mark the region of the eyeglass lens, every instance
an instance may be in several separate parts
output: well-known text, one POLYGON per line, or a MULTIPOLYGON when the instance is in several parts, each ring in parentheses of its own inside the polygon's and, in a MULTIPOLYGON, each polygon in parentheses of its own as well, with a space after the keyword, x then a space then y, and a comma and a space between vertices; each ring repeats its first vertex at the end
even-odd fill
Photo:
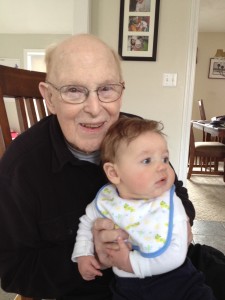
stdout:
MULTIPOLYGON (((86 100, 89 95, 90 92, 87 88, 79 86, 74 86, 70 85, 72 86, 65 86, 60 89, 60 92, 62 97, 64 101, 72 103, 80 103, 86 100)), ((118 100, 121 95, 124 88, 125 87, 121 84, 107 84, 109 85, 102 86, 97 89, 97 90, 91 92, 96 92, 100 101, 105 102, 112 102, 118 100)))

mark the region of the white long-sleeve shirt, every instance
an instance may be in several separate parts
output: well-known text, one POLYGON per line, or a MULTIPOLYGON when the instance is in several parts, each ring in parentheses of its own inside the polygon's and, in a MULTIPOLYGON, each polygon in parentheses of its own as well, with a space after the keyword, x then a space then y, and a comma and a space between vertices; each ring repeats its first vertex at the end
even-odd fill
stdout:
POLYGON ((109 183, 99 191, 94 201, 87 206, 85 215, 80 218, 80 223, 72 257, 74 262, 78 256, 94 255, 94 248, 92 232, 92 227, 95 220, 100 217, 105 217, 110 218, 121 228, 127 231, 130 236, 129 241, 133 245, 133 249, 130 253, 129 257, 134 273, 128 273, 113 266, 114 273, 121 277, 134 277, 143 278, 147 276, 157 275, 168 272, 177 268, 183 263, 186 257, 188 244, 187 229, 187 217, 181 201, 174 192, 174 187, 159 198, 138 200, 129 200, 120 198, 114 186, 109 183))

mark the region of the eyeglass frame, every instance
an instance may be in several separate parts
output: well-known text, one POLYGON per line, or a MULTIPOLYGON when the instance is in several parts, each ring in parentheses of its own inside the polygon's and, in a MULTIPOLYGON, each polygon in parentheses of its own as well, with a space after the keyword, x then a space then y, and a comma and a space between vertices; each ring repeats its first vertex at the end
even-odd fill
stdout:
POLYGON ((55 86, 54 84, 49 81, 46 80, 45 83, 50 85, 51 86, 57 91, 58 91, 61 97, 62 101, 68 104, 81 104, 85 102, 88 99, 90 92, 96 92, 97 96, 99 101, 103 103, 109 103, 116 102, 121 96, 125 87, 124 82, 114 83, 110 83, 103 85, 99 86, 96 90, 90 90, 87 88, 83 86, 77 85, 64 85, 60 87, 55 86), (83 100, 80 102, 71 102, 64 99, 62 95, 62 91, 61 90, 66 87, 72 87, 85 89, 83 90, 86 91, 84 100, 83 100), (104 87, 108 85, 119 86, 122 88, 119 96, 117 99, 110 101, 102 101, 99 97, 99 89, 104 87))

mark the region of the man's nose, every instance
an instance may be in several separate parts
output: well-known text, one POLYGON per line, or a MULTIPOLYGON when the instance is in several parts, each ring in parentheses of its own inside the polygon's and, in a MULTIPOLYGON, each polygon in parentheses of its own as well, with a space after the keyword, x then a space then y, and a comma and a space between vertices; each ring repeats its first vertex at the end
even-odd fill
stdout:
POLYGON ((84 103, 84 111, 92 115, 97 115, 100 111, 102 107, 101 103, 98 98, 97 92, 95 91, 90 91, 88 96, 84 103))

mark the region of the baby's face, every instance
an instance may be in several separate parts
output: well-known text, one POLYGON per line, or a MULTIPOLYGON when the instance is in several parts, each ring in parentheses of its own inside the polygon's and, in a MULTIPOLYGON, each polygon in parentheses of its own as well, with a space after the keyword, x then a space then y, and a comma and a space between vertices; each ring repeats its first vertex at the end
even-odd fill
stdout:
POLYGON ((169 154, 165 138, 159 134, 154 132, 149 131, 140 135, 127 145, 124 141, 118 148, 118 157, 116 161, 116 168, 120 181, 117 187, 121 198, 132 199, 154 198, 159 196, 169 189, 173 185, 175 177, 174 172, 169 163, 169 154))

